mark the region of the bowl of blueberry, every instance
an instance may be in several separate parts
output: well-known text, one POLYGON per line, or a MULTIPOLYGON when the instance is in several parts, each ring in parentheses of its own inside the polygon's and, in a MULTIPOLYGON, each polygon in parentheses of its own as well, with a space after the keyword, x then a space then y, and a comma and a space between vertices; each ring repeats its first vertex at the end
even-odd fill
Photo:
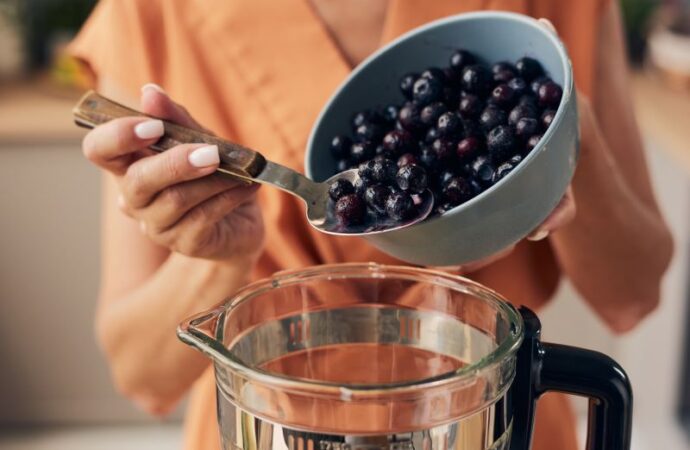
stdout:
POLYGON ((579 141, 576 101, 571 64, 563 44, 549 26, 528 16, 503 12, 476 12, 445 18, 415 29, 382 48, 357 67, 333 95, 320 114, 309 139, 305 163, 307 176, 320 182, 341 171, 358 167, 359 179, 351 186, 335 186, 331 191, 336 216, 345 223, 357 223, 373 213, 400 221, 415 215, 420 195, 433 193, 434 209, 425 220, 406 228, 365 236, 374 246, 399 259, 419 265, 457 265, 487 257, 525 238, 545 219, 561 199, 573 175, 577 161, 579 141), (349 208, 352 203, 367 207, 349 208))

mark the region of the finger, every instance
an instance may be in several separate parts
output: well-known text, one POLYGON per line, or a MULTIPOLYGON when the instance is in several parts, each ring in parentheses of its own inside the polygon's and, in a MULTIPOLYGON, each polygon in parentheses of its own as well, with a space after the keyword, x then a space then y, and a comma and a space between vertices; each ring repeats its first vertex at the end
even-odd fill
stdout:
POLYGON ((514 251, 515 245, 509 247, 481 260, 469 263, 462 266, 462 270, 466 272, 473 272, 489 265, 499 260, 504 258, 514 251))
POLYGON ((164 152, 140 159, 129 166, 122 180, 122 192, 127 204, 132 208, 137 209, 147 206, 160 191, 173 185, 181 182, 199 178, 213 173, 218 166, 219 162, 218 147, 214 145, 196 144, 181 144, 164 152))
POLYGON ((222 192, 244 185, 242 182, 219 176, 211 176, 206 178, 179 183, 163 190, 145 208, 124 211, 129 215, 148 223, 155 232, 162 232, 172 227, 193 208, 222 192))
POLYGON ((134 158, 135 153, 155 143, 164 133, 164 126, 162 121, 143 117, 127 117, 112 120, 96 127, 85 136, 82 145, 83 152, 87 159, 102 168, 119 175, 123 173, 134 158))
MULTIPOLYGON (((255 185, 243 185, 222 192, 207 200, 191 210, 172 227, 157 234, 154 238, 169 247, 184 254, 190 253, 192 249, 203 245, 208 233, 218 222, 240 206, 254 200, 259 186, 255 185)), ((238 236, 239 240, 243 236, 238 236)))
POLYGON ((174 102, 164 90, 160 86, 150 83, 143 86, 141 90, 141 101, 142 111, 152 116, 162 118, 190 128, 204 130, 191 116, 185 107, 174 102))
POLYGON ((545 238, 552 232, 564 226, 574 219, 576 212, 576 203, 570 186, 556 207, 543 223, 531 234, 527 238, 528 240, 535 241, 543 240, 545 238))

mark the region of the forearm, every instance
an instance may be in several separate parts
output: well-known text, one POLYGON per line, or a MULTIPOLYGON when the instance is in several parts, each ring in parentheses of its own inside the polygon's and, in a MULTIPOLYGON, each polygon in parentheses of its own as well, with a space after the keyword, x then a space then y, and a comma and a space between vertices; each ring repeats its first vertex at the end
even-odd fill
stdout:
POLYGON ((209 308, 248 282, 251 262, 224 263, 192 258, 173 253, 148 280, 135 289, 112 299, 103 298, 98 312, 97 329, 99 341, 109 360, 115 382, 119 389, 149 412, 156 414, 164 414, 170 409, 209 364, 207 358, 187 347, 177 339, 175 331, 179 323, 189 316, 209 308))
POLYGON ((577 289, 597 313, 617 332, 627 331, 658 304, 660 280, 669 262, 672 251, 672 242, 663 220, 655 207, 641 200, 621 174, 599 129, 592 123, 584 123, 581 157, 573 183, 574 196, 577 202, 577 215, 570 224, 554 233, 551 240, 560 264, 577 289))

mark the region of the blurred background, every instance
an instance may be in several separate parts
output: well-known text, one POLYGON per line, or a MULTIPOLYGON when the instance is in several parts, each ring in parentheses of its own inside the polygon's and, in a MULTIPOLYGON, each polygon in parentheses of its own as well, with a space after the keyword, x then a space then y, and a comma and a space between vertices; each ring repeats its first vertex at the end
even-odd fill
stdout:
MULTIPOLYGON (((171 449, 180 447, 181 429, 179 411, 163 422, 146 417, 113 391, 105 364, 96 347, 91 326, 98 286, 99 244, 99 173, 82 158, 79 146, 83 132, 73 125, 70 110, 87 83, 75 62, 64 54, 64 48, 93 8, 94 0, 0 0, 0 211, 0 361, 0 444, 0 450, 49 449, 171 449)), ((677 243, 674 261, 664 281, 662 306, 635 331, 619 338, 609 334, 565 281, 556 299, 542 314, 546 339, 596 349, 614 356, 630 374, 635 392, 634 450, 690 450, 690 266, 688 262, 690 234, 690 0, 620 0, 624 15, 631 63, 632 86, 638 120, 642 129, 656 191, 677 243)), ((575 399, 580 417, 585 417, 586 403, 575 399)))

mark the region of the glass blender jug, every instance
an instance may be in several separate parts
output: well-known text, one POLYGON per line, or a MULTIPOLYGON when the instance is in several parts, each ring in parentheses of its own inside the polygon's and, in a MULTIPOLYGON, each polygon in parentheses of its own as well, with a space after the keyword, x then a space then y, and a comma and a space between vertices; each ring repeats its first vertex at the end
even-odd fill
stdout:
POLYGON ((221 306, 185 321, 178 329, 179 338, 213 358, 216 379, 218 420, 223 450, 525 450, 530 447, 536 401, 542 393, 553 390, 590 397, 588 450, 622 450, 630 447, 632 396, 626 374, 613 360, 597 352, 540 342, 540 322, 528 309, 517 310, 495 292, 469 280, 433 270, 372 264, 341 264, 285 272, 247 286, 221 306))

